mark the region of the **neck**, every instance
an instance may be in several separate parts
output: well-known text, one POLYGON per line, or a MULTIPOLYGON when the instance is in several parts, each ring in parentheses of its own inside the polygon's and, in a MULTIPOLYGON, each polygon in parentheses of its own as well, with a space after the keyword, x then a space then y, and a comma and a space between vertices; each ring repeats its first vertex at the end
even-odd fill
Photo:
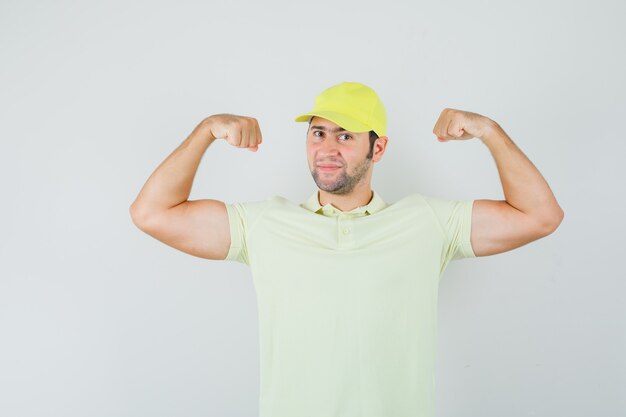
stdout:
POLYGON ((321 206, 323 206, 329 203, 335 207, 342 211, 349 211, 359 207, 367 205, 373 199, 373 192, 369 185, 361 187, 356 187, 350 194, 340 195, 330 193, 320 189, 318 192, 318 199, 321 206))

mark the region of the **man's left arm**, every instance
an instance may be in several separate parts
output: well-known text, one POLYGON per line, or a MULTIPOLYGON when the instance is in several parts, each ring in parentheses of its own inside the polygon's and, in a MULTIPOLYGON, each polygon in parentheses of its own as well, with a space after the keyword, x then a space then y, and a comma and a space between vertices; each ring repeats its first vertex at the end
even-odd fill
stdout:
POLYGON ((471 226, 471 245, 476 256, 485 256, 501 253, 514 249, 550 234, 558 227, 564 217, 564 213, 546 181, 536 167, 516 145, 497 122, 476 113, 447 108, 442 112, 434 127, 433 132, 442 143, 451 140, 463 140, 477 137, 488 147, 496 163, 503 189, 505 200, 475 200, 473 204, 471 226))

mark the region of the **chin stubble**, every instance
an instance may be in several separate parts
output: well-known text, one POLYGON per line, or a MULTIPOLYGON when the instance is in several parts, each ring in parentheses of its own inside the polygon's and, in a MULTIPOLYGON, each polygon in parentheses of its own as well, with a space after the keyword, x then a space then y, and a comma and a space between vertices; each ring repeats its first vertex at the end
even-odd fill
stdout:
POLYGON ((352 192, 354 188, 363 178, 366 174, 371 163, 371 159, 366 159, 356 166, 353 175, 348 175, 345 165, 343 166, 339 175, 334 181, 330 183, 323 181, 317 167, 311 172, 314 180, 320 189, 333 194, 348 194, 352 192))

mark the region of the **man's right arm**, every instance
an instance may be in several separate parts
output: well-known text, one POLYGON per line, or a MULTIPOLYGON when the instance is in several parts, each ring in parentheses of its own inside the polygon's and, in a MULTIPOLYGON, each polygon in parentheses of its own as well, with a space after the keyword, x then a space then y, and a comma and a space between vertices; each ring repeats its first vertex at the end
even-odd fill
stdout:
POLYGON ((131 217, 135 225, 144 232, 170 246, 192 255, 208 259, 219 260, 225 259, 228 253, 231 241, 228 217, 225 205, 222 201, 212 199, 188 200, 194 178, 203 155, 208 147, 218 138, 225 138, 230 145, 255 151, 262 140, 258 123, 255 118, 226 114, 208 116, 200 123, 178 148, 173 151, 157 168, 149 178, 130 208, 131 217))

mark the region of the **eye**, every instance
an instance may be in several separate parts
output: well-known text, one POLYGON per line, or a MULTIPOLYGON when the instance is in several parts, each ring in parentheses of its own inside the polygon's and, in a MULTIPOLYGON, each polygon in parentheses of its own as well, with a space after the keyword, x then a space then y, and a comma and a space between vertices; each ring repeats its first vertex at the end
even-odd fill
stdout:
MULTIPOLYGON (((323 132, 318 130, 312 132, 313 137, 317 137, 318 138, 322 136, 316 134, 320 133, 323 134, 323 132)), ((352 136, 348 134, 341 134, 340 137, 345 136, 347 141, 347 139, 352 139, 352 136)), ((344 141, 346 140, 341 140, 344 141)))

